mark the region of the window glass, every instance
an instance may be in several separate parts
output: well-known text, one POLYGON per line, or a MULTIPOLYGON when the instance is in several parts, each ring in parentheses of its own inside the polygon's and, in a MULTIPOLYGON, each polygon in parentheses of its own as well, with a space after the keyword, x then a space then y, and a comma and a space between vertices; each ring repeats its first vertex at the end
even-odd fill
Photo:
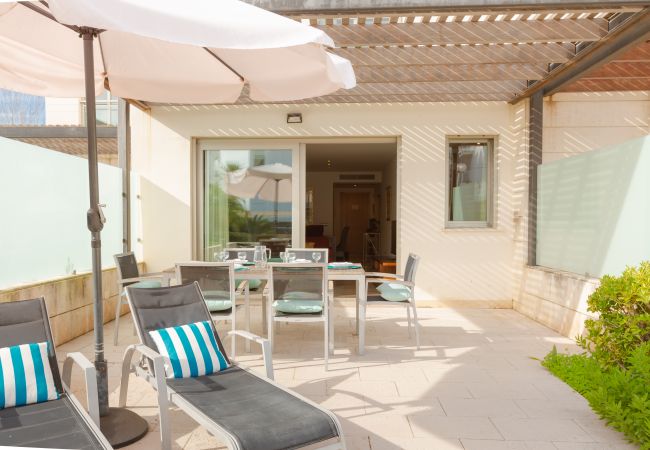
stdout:
POLYGON ((204 256, 206 260, 216 260, 218 251, 227 247, 249 247, 259 244, 271 249, 274 255, 290 244, 292 229, 292 150, 224 150, 205 150, 204 155, 204 256))
POLYGON ((448 191, 449 199, 448 222, 480 222, 487 223, 489 219, 491 175, 491 141, 485 140, 465 141, 450 142, 448 155, 449 165, 449 187, 448 191))

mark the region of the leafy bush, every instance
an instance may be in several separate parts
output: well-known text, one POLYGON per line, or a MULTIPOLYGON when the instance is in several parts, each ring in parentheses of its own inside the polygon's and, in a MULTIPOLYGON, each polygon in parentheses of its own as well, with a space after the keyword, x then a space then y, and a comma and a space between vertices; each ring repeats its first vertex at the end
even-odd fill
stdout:
POLYGON ((598 318, 585 321, 586 334, 578 338, 578 343, 587 350, 602 364, 607 367, 617 366, 624 367, 628 364, 633 351, 646 342, 650 342, 650 262, 644 262, 637 268, 628 267, 619 277, 603 276, 600 285, 588 299, 588 310, 598 314, 598 318))
POLYGON ((650 343, 645 343, 630 352, 629 357, 624 361, 625 369, 618 366, 603 367, 594 357, 586 355, 566 355, 558 354, 555 348, 547 355, 542 364, 558 377, 568 384, 587 399, 593 409, 614 428, 624 433, 630 441, 636 443, 644 450, 650 450, 650 343))

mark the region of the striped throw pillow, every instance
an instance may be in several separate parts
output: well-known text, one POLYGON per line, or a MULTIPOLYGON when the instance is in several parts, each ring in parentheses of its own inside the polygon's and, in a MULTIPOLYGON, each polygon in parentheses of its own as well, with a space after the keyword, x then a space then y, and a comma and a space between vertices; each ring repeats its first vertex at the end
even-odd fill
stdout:
POLYGON ((56 389, 48 356, 48 342, 18 345, 10 347, 0 348, 0 409, 11 407, 43 402, 60 398, 56 389))
POLYGON ((149 332, 157 347, 158 351, 168 362, 165 367, 167 378, 183 378, 207 375, 224 370, 229 367, 227 360, 220 350, 209 322, 204 321, 191 324, 160 329, 149 332))

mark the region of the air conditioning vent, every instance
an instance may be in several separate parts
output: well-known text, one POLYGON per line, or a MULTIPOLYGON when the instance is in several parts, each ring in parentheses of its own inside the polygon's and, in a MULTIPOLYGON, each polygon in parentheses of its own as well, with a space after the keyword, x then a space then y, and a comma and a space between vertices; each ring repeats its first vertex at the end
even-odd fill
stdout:
POLYGON ((361 174, 339 174, 339 181, 361 181, 372 182, 376 181, 376 174, 370 173, 365 173, 361 174))

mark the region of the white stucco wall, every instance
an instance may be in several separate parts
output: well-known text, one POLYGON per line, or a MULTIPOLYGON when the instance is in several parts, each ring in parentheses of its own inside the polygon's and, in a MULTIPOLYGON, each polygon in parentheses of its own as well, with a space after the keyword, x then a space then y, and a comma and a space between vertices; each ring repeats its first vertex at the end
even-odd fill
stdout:
POLYGON ((398 137, 398 191, 393 193, 397 201, 398 229, 398 262, 403 262, 410 251, 418 253, 422 258, 417 279, 418 299, 461 303, 469 301, 473 305, 510 306, 519 286, 524 224, 517 220, 515 212, 524 214, 527 180, 526 108, 524 103, 514 106, 497 102, 473 102, 469 103, 344 105, 274 105, 203 107, 154 107, 149 114, 133 111, 133 169, 141 174, 142 216, 144 258, 150 270, 158 270, 192 257, 192 238, 193 226, 191 165, 193 138, 289 138, 398 137), (494 229, 445 230, 445 139, 446 135, 495 135, 497 160, 496 217, 494 229), (287 112, 302 112, 303 124, 286 124, 287 112))
MULTIPOLYGON (((556 94, 545 100, 543 162, 547 163, 555 160, 612 145, 618 144, 650 134, 650 92, 610 92, 606 93, 568 93, 556 94)), ((515 309, 569 337, 574 337, 582 331, 584 320, 590 316, 586 308, 586 299, 598 284, 598 280, 557 270, 536 267, 526 269, 523 273, 520 288, 513 305, 515 309)))
POLYGON ((650 92, 607 92, 603 93, 560 93, 546 98, 544 109, 543 162, 550 162, 560 158, 620 143, 650 134, 650 92))

